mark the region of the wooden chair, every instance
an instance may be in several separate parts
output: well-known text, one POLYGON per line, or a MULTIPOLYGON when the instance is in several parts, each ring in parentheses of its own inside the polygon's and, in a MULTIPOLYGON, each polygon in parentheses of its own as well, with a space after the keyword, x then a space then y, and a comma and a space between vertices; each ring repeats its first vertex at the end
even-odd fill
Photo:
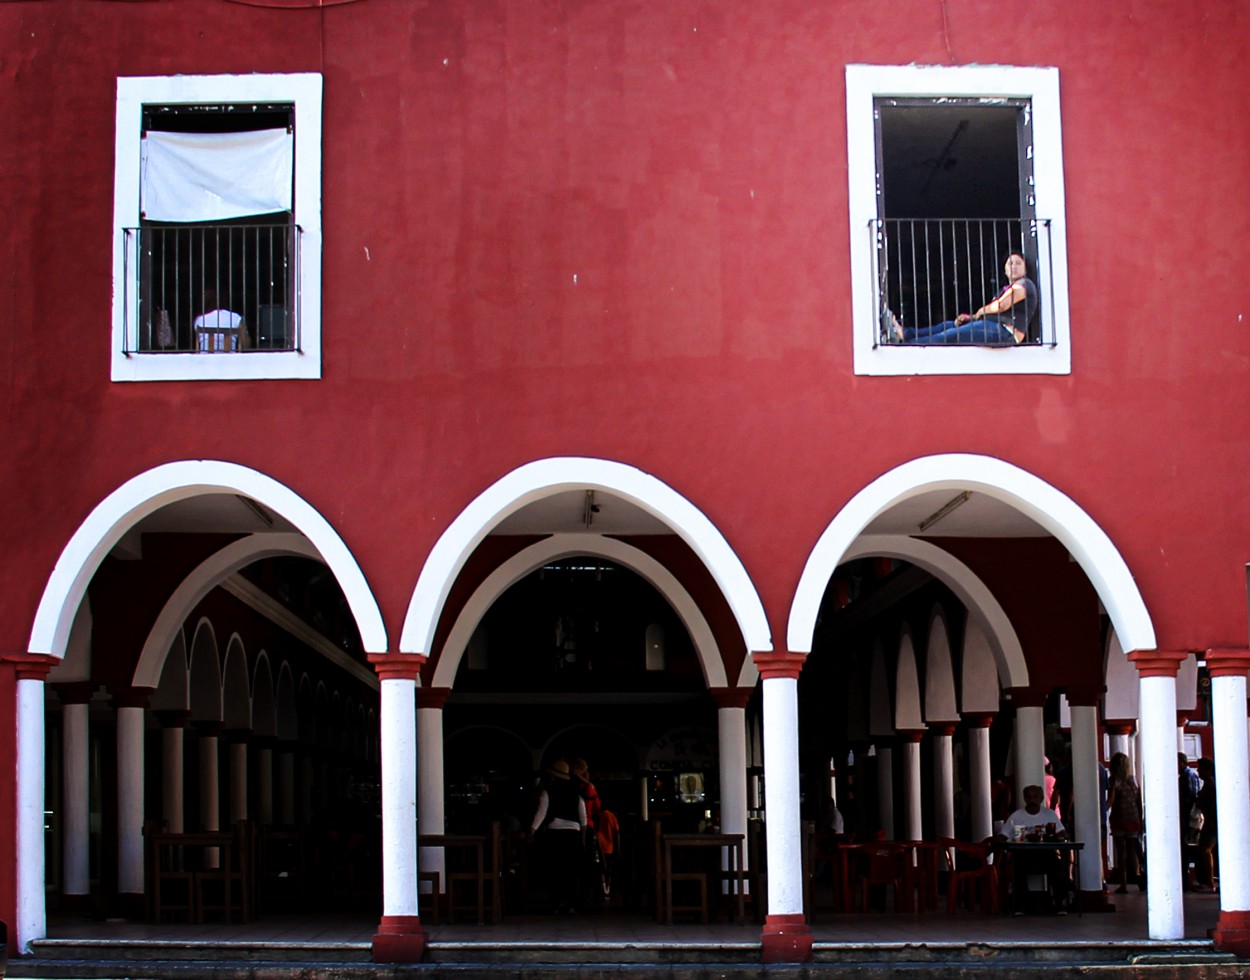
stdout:
POLYGON ((147 917, 149 921, 157 923, 163 922, 168 912, 184 918, 187 923, 196 922, 197 910, 195 900, 195 873, 191 858, 184 848, 174 843, 166 833, 164 822, 147 821, 143 828, 145 843, 145 874, 147 917))
POLYGON ((502 920, 503 855, 501 830, 498 822, 492 822, 484 842, 483 865, 480 877, 476 869, 452 871, 447 874, 447 910, 449 920, 454 920, 456 912, 473 912, 482 920, 494 924, 502 920), (459 901, 457 891, 463 892, 466 884, 474 897, 472 903, 459 901), (479 893, 482 904, 477 903, 479 893))
POLYGON ((251 922, 253 904, 254 884, 252 877, 252 861, 255 850, 253 824, 248 821, 240 821, 235 825, 233 847, 223 848, 217 868, 207 867, 197 872, 195 878, 197 921, 202 922, 207 913, 220 913, 228 925, 232 922, 237 911, 240 922, 251 922))
POLYGON ((441 920, 442 892, 442 874, 438 871, 418 870, 418 893, 419 913, 425 915, 434 924, 439 924, 441 920), (430 886, 429 894, 422 892, 420 886, 427 882, 430 886))
POLYGON ((998 912, 1000 907, 996 865, 989 862, 991 847, 990 843, 970 843, 944 837, 940 842, 948 873, 947 886, 947 914, 954 914, 962 897, 969 909, 977 899, 983 912, 998 912))

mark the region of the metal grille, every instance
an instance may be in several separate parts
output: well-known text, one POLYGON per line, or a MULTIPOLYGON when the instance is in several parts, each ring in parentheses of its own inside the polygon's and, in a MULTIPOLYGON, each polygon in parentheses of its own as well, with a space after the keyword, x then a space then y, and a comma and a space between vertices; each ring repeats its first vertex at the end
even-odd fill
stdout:
POLYGON ((1049 219, 874 219, 870 224, 875 246, 877 297, 880 327, 878 343, 890 343, 890 314, 905 326, 923 327, 954 320, 959 313, 971 313, 998 295, 1005 283, 1003 264, 1012 252, 1025 256, 1028 274, 1038 289, 1038 308, 1024 345, 1054 345, 1053 330, 1048 328, 1052 297, 1050 227, 1049 219))
POLYGON ((300 227, 289 223, 265 225, 236 224, 126 227, 126 305, 125 353, 288 351, 300 349, 298 272, 300 227))

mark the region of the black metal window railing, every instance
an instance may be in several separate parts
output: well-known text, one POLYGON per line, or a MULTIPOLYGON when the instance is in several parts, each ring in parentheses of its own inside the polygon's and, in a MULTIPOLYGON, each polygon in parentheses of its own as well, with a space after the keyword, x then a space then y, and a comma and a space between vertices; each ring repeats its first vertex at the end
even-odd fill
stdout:
POLYGON ((277 224, 213 224, 145 226, 125 229, 125 353, 228 353, 248 351, 291 351, 300 349, 299 226, 288 222, 277 224))
MULTIPOLYGON (((1053 292, 1050 223, 1048 219, 927 219, 874 219, 869 225, 874 244, 878 344, 897 344, 896 324, 906 328, 923 328, 954 322, 960 313, 971 314, 999 295, 1007 283, 1003 265, 1012 252, 1025 256, 1028 277, 1037 288, 1037 303, 1019 346, 1047 346, 1055 343, 1048 313, 1053 307, 1053 292)), ((986 339, 954 340, 970 346, 986 346, 986 339)), ((922 337, 911 339, 907 342, 920 344, 939 343, 922 337)))

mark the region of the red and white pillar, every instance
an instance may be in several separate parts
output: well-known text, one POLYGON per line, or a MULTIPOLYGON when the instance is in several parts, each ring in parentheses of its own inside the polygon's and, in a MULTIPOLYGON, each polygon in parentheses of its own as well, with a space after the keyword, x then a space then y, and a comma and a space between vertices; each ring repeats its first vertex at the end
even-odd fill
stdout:
POLYGON ((1211 649, 1206 654, 1207 667, 1211 680, 1211 700, 1216 751, 1218 839, 1220 867, 1220 919, 1211 936, 1218 947, 1242 957, 1250 956, 1250 824, 1245 816, 1250 812, 1250 755, 1247 743, 1247 673, 1250 669, 1250 649, 1211 649))
MULTIPOLYGON (((451 692, 451 688, 416 688, 418 765, 418 831, 422 834, 443 834, 445 830, 445 799, 443 710, 451 692)), ((430 871, 439 871, 440 891, 446 891, 444 848, 423 848, 419 856, 420 866, 430 871)))
MULTIPOLYGON (((750 688, 715 688, 710 692, 716 704, 718 713, 718 741, 721 801, 720 824, 723 833, 747 835, 748 826, 746 714, 745 708, 752 692, 750 688)), ((729 856, 727 850, 722 855, 722 867, 728 868, 729 856)))
POLYGON ((85 911, 90 890, 89 867, 89 705, 92 695, 92 685, 75 683, 58 686, 57 693, 62 705, 62 848, 62 890, 67 907, 74 911, 85 911))
POLYGON ((16 777, 16 912, 12 940, 20 953, 29 952, 31 942, 46 935, 44 812, 45 802, 45 680, 51 668, 60 662, 56 657, 34 654, 8 654, 0 657, 13 672, 15 681, 16 777))
POLYGON ((968 714, 963 717, 968 726, 968 751, 970 780, 971 836, 973 841, 982 841, 993 835, 992 779, 989 731, 994 717, 990 714, 968 714))
POLYGON ((162 817, 169 833, 185 833, 185 732, 189 717, 189 711, 161 711, 157 713, 162 735, 162 817))
POLYGON ((1103 885, 1104 879, 1101 810, 1100 768, 1098 734, 1098 706, 1102 692, 1069 690, 1067 694, 1071 719, 1071 760, 1075 814, 1063 813, 1062 818, 1075 840, 1087 843, 1079 855, 1082 909, 1086 911, 1110 911, 1103 885))
POLYGON ((1184 918, 1179 827, 1179 804, 1176 786, 1176 677, 1180 664, 1189 654, 1185 651, 1144 650, 1131 652, 1127 658, 1138 668, 1140 689, 1141 776, 1143 794, 1150 808, 1150 845, 1147 849, 1148 903, 1148 934, 1151 939, 1174 940, 1184 937, 1184 918))
POLYGON ((934 823, 935 835, 938 839, 955 837, 954 792, 953 736, 957 726, 955 722, 940 722, 931 725, 933 760, 934 823))
POLYGON ((923 834, 922 824, 921 772, 920 744, 924 731, 899 731, 899 743, 902 756, 904 801, 904 840, 920 840, 923 834))
POLYGON ((779 651, 752 654, 762 682, 767 862, 769 871, 768 911, 761 938, 763 962, 805 962, 811 959, 812 935, 804 917, 801 845, 797 683, 806 655, 779 651))
POLYGON ((1106 729, 1109 739, 1109 748, 1108 759, 1120 752, 1132 758, 1134 754, 1133 747, 1133 738, 1136 728, 1136 721, 1119 719, 1113 720, 1109 719, 1106 723, 1106 729))
POLYGON ((418 871, 417 836, 417 774, 416 685, 421 667, 428 658, 418 654, 389 653, 368 655, 380 679, 380 718, 383 896, 383 911, 377 934, 373 937, 373 957, 376 962, 397 963, 417 963, 423 958, 427 936, 419 920, 417 879, 418 871))
POLYGON ((1011 699, 1016 709, 1015 724, 1015 751, 1014 755, 1015 795, 1014 799, 1016 808, 1023 805, 1023 788, 1030 785, 1045 786, 1044 708, 1046 693, 1026 688, 1011 689, 1011 699))
POLYGON ((118 891, 125 913, 136 914, 142 910, 141 897, 144 891, 144 784, 145 760, 144 745, 145 715, 149 699, 148 691, 127 690, 114 694, 117 748, 117 843, 118 891))

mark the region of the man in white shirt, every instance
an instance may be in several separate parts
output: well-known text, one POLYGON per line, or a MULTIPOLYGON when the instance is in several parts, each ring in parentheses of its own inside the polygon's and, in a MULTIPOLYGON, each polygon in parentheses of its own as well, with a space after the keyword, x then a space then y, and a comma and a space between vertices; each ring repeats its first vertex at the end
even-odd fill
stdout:
MULTIPOLYGON (((1067 868, 1058 851, 1040 847, 1036 852, 1018 851, 1010 855, 1012 860, 1012 904, 1015 915, 1021 915, 1020 904, 1028 892, 1028 879, 1033 876, 1045 876, 1058 915, 1066 915, 1066 904, 1072 890, 1067 868)), ((1066 830, 1058 814, 1052 809, 1042 806, 1044 791, 1040 785, 1030 785, 1023 789, 1025 806, 1014 811, 1003 824, 996 838, 1000 841, 1054 841, 1067 839, 1066 830)))

